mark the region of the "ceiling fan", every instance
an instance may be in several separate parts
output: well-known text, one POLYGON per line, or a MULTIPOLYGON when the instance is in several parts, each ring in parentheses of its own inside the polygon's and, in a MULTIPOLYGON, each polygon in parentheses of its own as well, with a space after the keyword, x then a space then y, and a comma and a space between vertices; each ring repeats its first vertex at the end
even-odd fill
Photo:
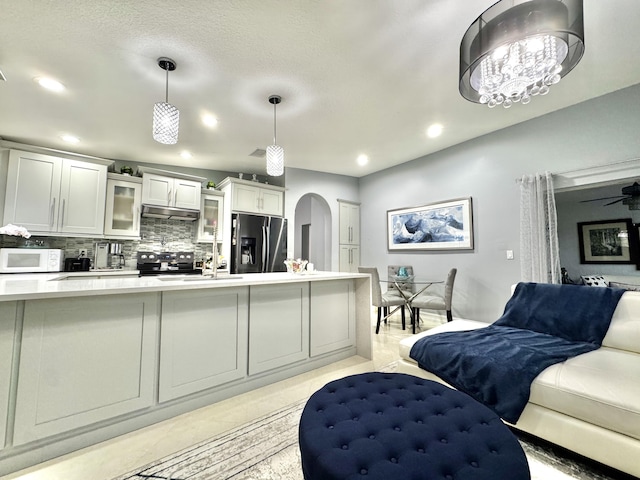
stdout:
POLYGON ((604 197, 582 201, 579 203, 583 203, 603 200, 616 199, 613 201, 603 205, 607 206, 622 202, 623 205, 628 205, 630 210, 640 210, 640 185, 638 182, 634 182, 633 184, 622 188, 621 192, 622 195, 610 197, 604 197))

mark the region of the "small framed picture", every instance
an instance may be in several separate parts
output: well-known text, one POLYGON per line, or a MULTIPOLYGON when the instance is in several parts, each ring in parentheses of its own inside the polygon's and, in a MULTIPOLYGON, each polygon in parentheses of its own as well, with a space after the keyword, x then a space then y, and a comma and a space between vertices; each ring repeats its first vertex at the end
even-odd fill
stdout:
POLYGON ((473 240, 472 203, 471 197, 444 201, 417 207, 399 209, 387 211, 387 235, 389 251, 436 250, 473 250, 473 240))
POLYGON ((580 264, 631 264, 636 263, 636 255, 637 249, 635 232, 632 231, 633 226, 631 218, 584 222, 578 223, 580 258, 580 264))

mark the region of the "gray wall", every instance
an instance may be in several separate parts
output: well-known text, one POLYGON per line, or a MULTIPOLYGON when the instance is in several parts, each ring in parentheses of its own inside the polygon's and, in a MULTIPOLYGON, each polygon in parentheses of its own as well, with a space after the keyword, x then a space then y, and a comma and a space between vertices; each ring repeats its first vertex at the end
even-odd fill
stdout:
MULTIPOLYGON (((510 286, 519 280, 519 187, 515 179, 523 175, 547 170, 556 173, 640 157, 640 115, 640 87, 635 86, 547 115, 360 179, 362 242, 361 260, 363 265, 375 266, 383 272, 388 264, 412 264, 418 276, 444 279, 450 267, 458 267, 458 273, 454 290, 453 316, 492 321, 499 317, 510 294, 510 286), (389 253, 386 244, 386 210, 421 205, 467 196, 473 199, 475 246, 474 252, 389 253), (506 260, 506 249, 515 250, 515 260, 506 260)), ((511 109, 486 109, 486 115, 510 115, 511 109)), ((517 104, 514 109, 527 107, 517 104)), ((546 101, 543 97, 532 101, 546 101)))
POLYGON ((630 218, 634 224, 640 222, 640 210, 631 210, 621 203, 606 206, 605 204, 616 200, 612 199, 585 203, 580 200, 608 197, 614 197, 620 195, 622 186, 630 185, 630 181, 623 184, 595 189, 588 193, 583 191, 575 192, 557 193, 556 198, 561 265, 566 268, 571 279, 579 281, 581 275, 605 275, 628 276, 639 276, 640 274, 635 265, 625 264, 580 264, 579 238, 577 226, 578 222, 600 221, 630 218))
MULTIPOLYGON (((285 216, 288 220, 288 257, 294 256, 295 239, 295 211, 300 199, 306 195, 313 194, 317 195, 326 201, 331 213, 330 225, 331 241, 327 242, 331 251, 326 253, 325 265, 330 259, 330 270, 339 271, 339 211, 338 198, 355 202, 359 201, 358 178, 293 168, 285 168, 285 181, 286 185, 285 198, 285 216)), ((318 231, 314 229, 315 235, 318 231)))

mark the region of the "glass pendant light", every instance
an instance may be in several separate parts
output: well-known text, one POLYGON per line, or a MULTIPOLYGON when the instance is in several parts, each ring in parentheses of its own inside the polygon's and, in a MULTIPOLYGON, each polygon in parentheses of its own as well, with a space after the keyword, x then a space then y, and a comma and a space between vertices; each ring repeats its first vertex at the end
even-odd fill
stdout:
POLYGON ((267 174, 271 176, 279 176, 283 174, 284 170, 284 150, 281 146, 277 145, 276 138, 276 105, 281 103, 281 97, 277 95, 271 95, 268 100, 274 107, 274 137, 273 144, 266 147, 266 166, 267 174))
POLYGON ((158 66, 166 71, 166 79, 165 102, 159 102, 154 105, 153 116, 153 138, 158 142, 164 144, 176 144, 178 140, 179 124, 179 111, 175 106, 168 103, 168 72, 176 69, 176 63, 172 60, 165 57, 158 58, 158 66))

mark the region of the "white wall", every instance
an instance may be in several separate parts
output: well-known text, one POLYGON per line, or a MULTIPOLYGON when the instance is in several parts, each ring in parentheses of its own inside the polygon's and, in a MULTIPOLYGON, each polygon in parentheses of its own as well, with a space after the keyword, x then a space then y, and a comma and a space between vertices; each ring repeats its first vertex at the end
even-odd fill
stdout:
POLYGON ((289 257, 294 257, 294 248, 295 214, 296 206, 301 198, 308 194, 315 194, 323 198, 327 203, 331 212, 331 249, 330 260, 331 270, 339 271, 339 252, 338 248, 339 238, 339 211, 338 198, 355 202, 359 202, 358 178, 285 167, 285 182, 286 186, 285 197, 285 216, 288 220, 288 253, 289 257))
MULTIPOLYGON (((510 285, 519 280, 519 188, 515 179, 525 174, 548 170, 555 173, 640 157, 640 86, 629 88, 547 115, 360 179, 360 193, 362 228, 362 264, 374 266, 385 272, 387 264, 412 264, 418 276, 444 279, 448 270, 454 266, 458 268, 453 301, 453 316, 492 321, 500 316, 509 297, 510 285), (475 248, 473 252, 440 252, 388 253, 386 242, 386 211, 390 209, 422 205, 465 196, 473 197, 475 248), (506 260, 506 249, 515 250, 515 260, 506 260)), ((486 109, 486 115, 510 115, 510 109, 486 109)), ((545 101, 544 97, 537 97, 533 101, 545 101)), ((517 104, 514 109, 527 107, 517 104)))

